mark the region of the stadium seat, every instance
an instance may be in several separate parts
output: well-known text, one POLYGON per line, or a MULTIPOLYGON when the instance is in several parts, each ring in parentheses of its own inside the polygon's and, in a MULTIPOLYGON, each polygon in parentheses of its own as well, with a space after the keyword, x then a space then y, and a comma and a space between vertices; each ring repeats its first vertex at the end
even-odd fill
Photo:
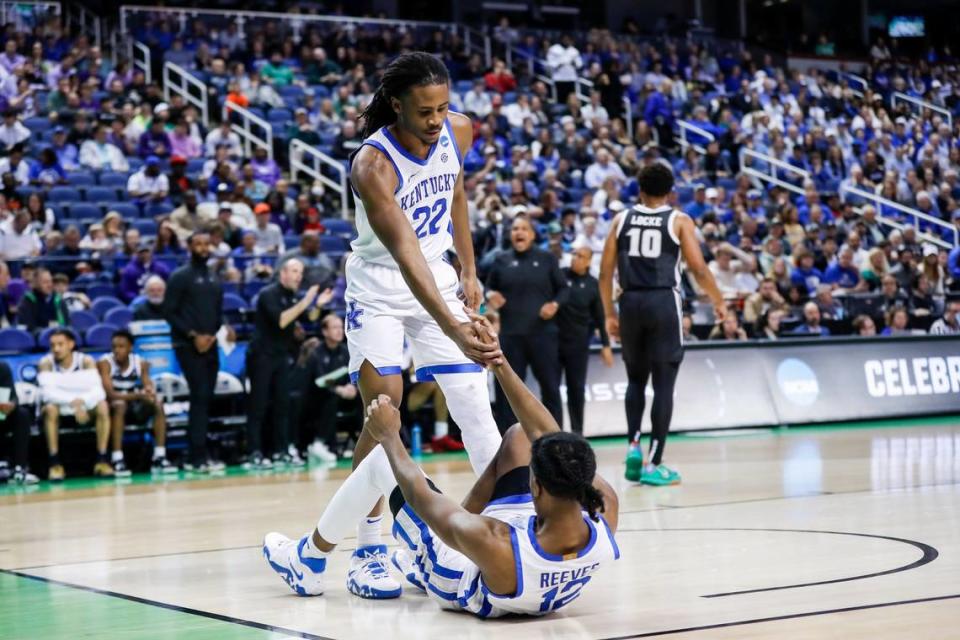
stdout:
POLYGON ((347 249, 347 243, 345 239, 337 235, 320 235, 320 249, 323 253, 338 254, 344 253, 347 249))
POLYGON ((126 188, 129 178, 127 174, 115 172, 104 172, 99 177, 99 184, 105 187, 126 188))
POLYGON ((103 318, 104 323, 110 324, 122 328, 126 328, 133 319, 133 311, 126 307, 115 307, 106 312, 103 318))
POLYGON ((69 185, 77 187, 84 187, 95 184, 95 179, 93 173, 86 171, 70 171, 67 176, 67 181, 69 185))
POLYGON ((88 203, 72 203, 67 206, 70 217, 78 219, 93 219, 98 220, 103 217, 103 211, 99 205, 88 203))
POLYGON ((454 86, 455 91, 461 94, 464 94, 471 90, 473 86, 473 81, 469 80, 457 80, 454 86))
POLYGON ((173 206, 167 203, 152 203, 144 206, 144 215, 152 218, 154 217, 166 215, 170 214, 173 210, 173 206))
POLYGON ((70 326, 77 330, 78 332, 83 333, 92 326, 98 323, 97 315, 91 311, 81 310, 71 312, 69 319, 70 326))
POLYGON ((90 348, 99 349, 109 349, 111 345, 112 334, 119 328, 114 325, 103 323, 95 325, 88 329, 85 335, 85 345, 90 348))
POLYGON ((11 328, 0 329, 0 351, 15 352, 29 351, 35 347, 36 342, 32 334, 24 330, 11 328))
POLYGON ((52 124, 48 117, 35 116, 34 117, 26 118, 23 123, 30 131, 35 133, 47 131, 52 128, 52 124))
POLYGON ((115 298, 116 293, 116 289, 113 285, 99 284, 95 284, 87 288, 86 294, 91 301, 95 301, 101 298, 115 298))
POLYGON ((282 108, 274 108, 269 111, 267 118, 268 122, 285 124, 291 121, 293 117, 293 113, 290 109, 282 108))
POLYGON ((248 306, 247 302, 241 295, 229 293, 224 293, 223 308, 223 312, 240 311, 245 310, 248 306))
POLYGON ((116 188, 104 186, 93 186, 86 189, 86 201, 93 203, 106 203, 116 201, 118 200, 118 191, 116 188))
POLYGON ((283 241, 286 248, 289 249, 293 247, 299 246, 300 242, 300 236, 295 234, 288 234, 283 236, 283 241))
POLYGON ((9 301, 13 304, 17 304, 28 288, 27 282, 20 278, 11 278, 8 284, 6 293, 9 301))
POLYGON ((121 215, 125 220, 129 220, 137 218, 140 216, 140 209, 138 205, 128 202, 121 202, 116 201, 104 203, 104 208, 106 212, 115 211, 121 215))
POLYGON ((157 232, 157 225, 155 221, 151 219, 137 219, 130 222, 132 227, 137 229, 142 236, 155 236, 157 232))
POLYGON ((251 280, 243 284, 243 296, 247 299, 252 300, 266 284, 266 282, 259 280, 251 280))
POLYGON ((186 169, 188 173, 202 172, 204 165, 208 159, 205 158, 193 158, 188 160, 186 169))
POLYGON ((279 88, 278 92, 285 102, 289 102, 293 101, 299 103, 305 93, 303 88, 300 85, 292 84, 279 88))
POLYGON ((103 319, 108 311, 114 308, 124 306, 120 300, 114 297, 102 296, 92 301, 92 306, 91 310, 98 318, 103 319))
POLYGON ((54 186, 48 191, 47 198, 53 202, 59 202, 82 201, 81 195, 78 189, 72 187, 58 186, 54 186))
POLYGON ((347 239, 352 239, 356 234, 354 226, 350 221, 339 218, 325 218, 321 220, 328 233, 347 239))

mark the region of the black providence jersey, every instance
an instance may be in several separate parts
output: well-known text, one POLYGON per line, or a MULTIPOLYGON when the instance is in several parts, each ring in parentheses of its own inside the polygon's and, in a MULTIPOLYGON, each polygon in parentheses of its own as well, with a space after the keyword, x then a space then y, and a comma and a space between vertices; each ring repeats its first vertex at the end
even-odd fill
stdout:
POLYGON ((674 289, 679 287, 680 275, 679 270, 680 252, 679 239, 675 234, 673 225, 678 211, 670 207, 650 209, 640 204, 625 212, 621 220, 617 235, 618 273, 620 286, 624 291, 661 288, 674 289))

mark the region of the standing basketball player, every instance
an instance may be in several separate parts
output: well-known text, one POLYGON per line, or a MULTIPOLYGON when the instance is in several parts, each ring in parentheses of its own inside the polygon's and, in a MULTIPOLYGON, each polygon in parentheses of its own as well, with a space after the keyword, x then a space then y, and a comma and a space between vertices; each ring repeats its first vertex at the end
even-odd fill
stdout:
POLYGON ((679 287, 681 254, 689 270, 713 304, 717 322, 722 321, 725 314, 724 300, 703 258, 692 219, 667 203, 675 181, 671 170, 660 163, 643 168, 639 174, 641 204, 616 216, 605 245, 601 263, 600 286, 608 334, 621 340, 623 357, 628 375, 628 385, 625 404, 631 448, 627 457, 626 479, 653 485, 678 484, 681 476, 661 462, 672 415, 675 382, 683 356, 681 303, 679 287), (645 465, 638 444, 645 403, 645 388, 651 376, 654 395, 651 411, 652 431, 649 454, 645 465), (613 274, 616 269, 623 292, 619 300, 619 317, 613 305, 613 274))
MULTIPOLYGON (((499 449, 500 437, 487 400, 486 377, 481 365, 501 360, 499 346, 479 340, 479 328, 469 321, 463 303, 475 311, 481 302, 481 288, 477 282, 461 161, 472 142, 472 126, 468 117, 449 112, 449 76, 441 60, 421 51, 399 56, 386 68, 381 83, 364 115, 364 142, 352 159, 351 180, 355 190, 357 237, 346 265, 346 333, 350 354, 349 372, 359 386, 365 406, 384 393, 398 407, 402 398, 403 345, 405 336, 418 366, 416 373, 420 381, 436 380, 447 400, 449 411, 461 429, 470 461, 479 476, 499 449), (462 266, 459 277, 444 255, 453 246, 462 266)), ((386 550, 380 539, 380 503, 358 527, 358 542, 348 577, 348 590, 367 599, 399 597, 402 589, 385 568, 386 550)), ((364 428, 356 446, 353 461, 355 469, 377 443, 364 428)))

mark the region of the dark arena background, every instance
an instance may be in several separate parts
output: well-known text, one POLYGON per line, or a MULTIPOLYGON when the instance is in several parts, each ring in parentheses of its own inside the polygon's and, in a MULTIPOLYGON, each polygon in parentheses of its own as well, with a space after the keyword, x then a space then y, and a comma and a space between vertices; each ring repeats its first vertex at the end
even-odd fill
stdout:
MULTIPOLYGON (((162 5, 0 1, 0 619, 0 639, 315 638, 835 638, 960 638, 960 27, 956 3, 944 0, 680 0, 540 0, 166 3, 162 5), (424 207, 408 216, 420 240, 444 233, 474 252, 473 266, 452 249, 443 257, 468 285, 476 272, 478 310, 497 328, 507 359, 534 394, 594 447, 597 469, 619 496, 618 561, 597 575, 574 603, 543 617, 486 619, 444 610, 406 583, 401 598, 380 601, 352 596, 345 579, 360 544, 352 532, 327 558, 324 595, 298 599, 276 578, 262 555, 264 533, 309 531, 364 452, 364 411, 346 338, 376 316, 349 296, 347 262, 372 231, 350 165, 364 141, 364 117, 392 60, 413 50, 433 54, 450 74, 448 107, 472 122, 470 144, 443 136, 431 146, 406 129, 388 156, 398 176, 428 162, 439 143, 443 163, 461 161, 460 181, 449 228, 424 207), (663 482, 649 481, 653 385, 636 387, 643 410, 639 441, 628 442, 628 376, 620 341, 608 335, 620 291, 605 311, 597 286, 606 239, 641 201, 640 173, 661 164, 673 172, 668 205, 685 214, 706 266, 701 272, 682 262, 666 314, 679 325, 684 355, 676 382, 663 482), (713 278, 723 299, 719 309, 700 279, 713 278), (629 455, 643 457, 643 476, 631 475, 629 455), (303 277, 288 285, 290 261, 303 265, 303 277), (551 270, 545 294, 540 263, 551 270)), ((436 379, 473 365, 420 366, 409 348, 400 367, 368 363, 403 386, 401 436, 415 460, 446 495, 460 501, 475 482, 458 424, 436 379)), ((501 433, 514 422, 490 371, 471 399, 491 408, 501 433)), ((619 312, 620 330, 646 319, 619 312)), ((382 539, 397 549, 388 512, 382 539)), ((660 243, 630 254, 659 258, 660 243)))

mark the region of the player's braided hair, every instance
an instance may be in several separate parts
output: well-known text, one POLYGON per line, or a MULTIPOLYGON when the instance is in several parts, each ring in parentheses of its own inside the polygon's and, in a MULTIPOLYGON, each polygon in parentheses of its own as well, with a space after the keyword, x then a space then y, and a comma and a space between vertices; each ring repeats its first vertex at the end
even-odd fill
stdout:
POLYGON ((384 71, 380 84, 371 101, 361 116, 365 120, 361 138, 366 138, 379 129, 396 121, 396 115, 390 104, 390 98, 399 98, 412 87, 449 83, 449 75, 444 63, 438 58, 431 54, 423 52, 412 52, 400 55, 391 62, 384 71))
POLYGON ((597 511, 604 511, 603 498, 599 491, 592 485, 596 471, 596 456, 588 443, 582 436, 565 432, 558 432, 542 436, 533 442, 531 452, 531 468, 537 480, 549 494, 559 498, 573 499, 580 503, 594 521, 598 520, 597 511))

